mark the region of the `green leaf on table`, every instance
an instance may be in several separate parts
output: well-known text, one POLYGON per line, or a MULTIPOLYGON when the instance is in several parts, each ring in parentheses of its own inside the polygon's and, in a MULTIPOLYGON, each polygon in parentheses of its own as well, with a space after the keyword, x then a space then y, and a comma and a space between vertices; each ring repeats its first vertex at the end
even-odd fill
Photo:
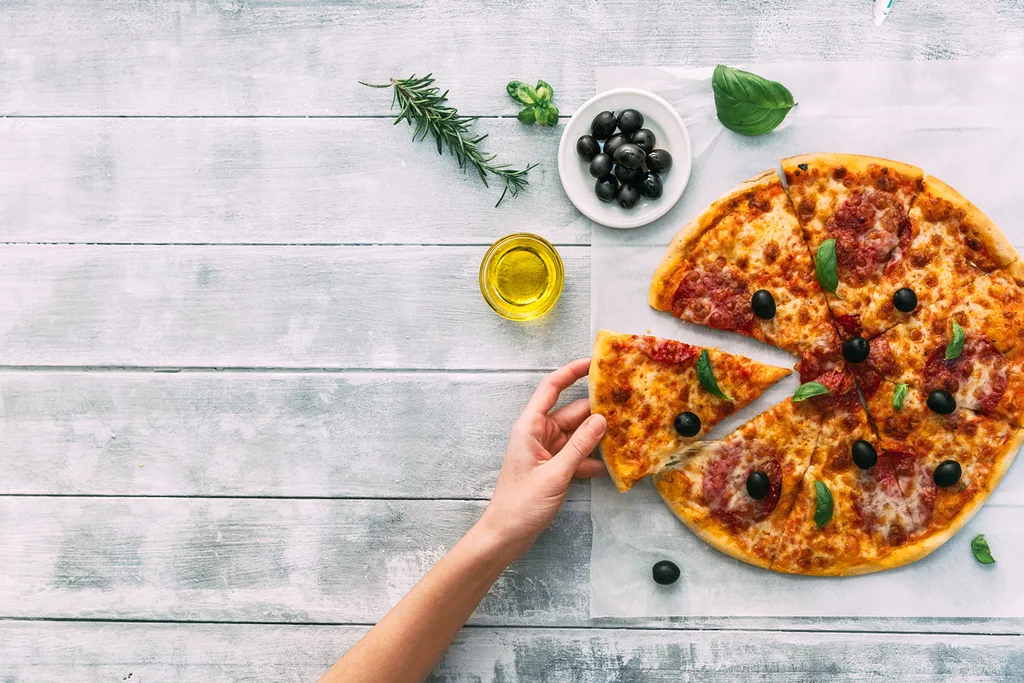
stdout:
POLYGON ((506 88, 509 95, 514 99, 525 105, 530 106, 538 103, 538 94, 534 88, 526 84, 519 81, 511 81, 506 88))
POLYGON ((792 398, 792 402, 800 402, 813 397, 821 395, 830 395, 830 390, 822 384, 818 382, 811 381, 803 384, 797 389, 792 398))
POLYGON ((820 529, 830 521, 833 513, 833 497, 827 485, 819 479, 814 482, 816 494, 816 508, 814 518, 817 529, 820 529))
POLYGON ((709 393, 720 398, 731 401, 734 400, 723 392, 720 388, 714 375, 711 365, 708 350, 703 349, 698 359, 697 367, 698 377, 703 388, 709 393))
POLYGON ((796 105, 792 93, 782 84, 751 73, 719 64, 714 70, 712 84, 718 118, 729 129, 745 135, 760 135, 771 131, 780 125, 790 110, 796 105))
POLYGON ((993 564, 996 562, 992 555, 987 542, 983 534, 980 534, 971 540, 971 549, 977 561, 983 564, 993 564))
POLYGON ((945 360, 952 360, 957 358, 962 354, 965 338, 965 333, 963 329, 955 320, 952 324, 952 339, 948 344, 945 351, 945 360))
POLYGON ((542 123, 540 116, 538 114, 538 124, 549 126, 555 126, 558 122, 559 112, 557 108, 552 105, 543 108, 545 115, 545 119, 542 123))
POLYGON ((527 124, 533 124, 536 120, 536 107, 526 107, 517 114, 517 119, 521 122, 527 124))
POLYGON ((839 282, 837 268, 836 243, 836 239, 827 239, 818 247, 815 265, 817 278, 822 288, 838 297, 837 290, 839 282))
POLYGON ((553 96, 553 89, 549 84, 542 80, 538 80, 535 90, 537 94, 537 103, 545 106, 550 104, 553 96))
POLYGON ((908 393, 909 389, 908 385, 904 383, 900 383, 895 386, 893 393, 892 404, 895 409, 902 410, 904 401, 908 393))

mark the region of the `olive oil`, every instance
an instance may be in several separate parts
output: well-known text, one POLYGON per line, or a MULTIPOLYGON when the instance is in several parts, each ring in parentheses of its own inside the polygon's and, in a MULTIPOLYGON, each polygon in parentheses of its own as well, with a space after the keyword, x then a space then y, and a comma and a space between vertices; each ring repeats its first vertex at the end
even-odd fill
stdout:
POLYGON ((539 317, 552 308, 560 296, 564 282, 563 264, 556 250, 547 240, 529 233, 516 233, 498 240, 487 252, 481 264, 480 275, 480 287, 485 300, 499 315, 512 320, 529 320, 539 317))

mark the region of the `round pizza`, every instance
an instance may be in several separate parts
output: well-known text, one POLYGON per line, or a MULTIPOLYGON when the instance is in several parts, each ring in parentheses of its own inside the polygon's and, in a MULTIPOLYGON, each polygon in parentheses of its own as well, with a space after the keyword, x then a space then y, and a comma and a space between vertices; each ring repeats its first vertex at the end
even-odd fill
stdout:
POLYGON ((862 574, 901 566, 927 556, 959 531, 991 495, 1024 442, 1024 263, 998 227, 957 191, 915 167, 885 159, 845 154, 810 154, 782 160, 784 179, 771 170, 747 181, 711 205, 677 234, 651 281, 649 305, 685 321, 746 335, 794 354, 801 383, 795 394, 717 441, 700 440, 708 429, 731 412, 755 400, 786 372, 716 350, 701 350, 677 341, 600 332, 595 348, 590 387, 592 410, 606 415, 609 430, 600 448, 614 481, 623 491, 648 474, 669 508, 697 535, 718 550, 748 563, 786 573, 829 576, 862 574))

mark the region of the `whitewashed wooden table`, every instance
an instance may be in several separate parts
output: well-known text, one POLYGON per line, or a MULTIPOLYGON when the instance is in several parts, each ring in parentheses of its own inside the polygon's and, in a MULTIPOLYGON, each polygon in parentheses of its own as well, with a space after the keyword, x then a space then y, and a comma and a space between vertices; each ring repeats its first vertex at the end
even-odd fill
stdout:
MULTIPOLYGON (((0 6, 0 300, 0 681, 311 681, 368 629, 475 520, 491 491, 510 422, 543 372, 589 351, 589 224, 570 207, 558 184, 555 156, 559 131, 519 125, 503 85, 512 78, 550 80, 564 116, 593 94, 595 66, 837 59, 944 59, 1024 55, 1024 4, 1019 0, 936 2, 899 0, 884 27, 871 24, 869 1, 785 0, 675 3, 415 1, 5 0, 0 6), (482 115, 489 148, 511 163, 541 162, 525 194, 494 209, 497 194, 391 125, 388 95, 356 84, 433 71, 464 113, 482 115), (519 230, 536 231, 556 243, 566 263, 566 289, 558 309, 535 325, 503 322, 480 299, 476 275, 482 253, 495 238, 519 230)), ((435 674, 436 681, 923 680, 1020 680, 1024 675, 1024 614, 1020 620, 754 619, 591 620, 588 615, 589 490, 580 484, 551 532, 499 581, 435 674)))

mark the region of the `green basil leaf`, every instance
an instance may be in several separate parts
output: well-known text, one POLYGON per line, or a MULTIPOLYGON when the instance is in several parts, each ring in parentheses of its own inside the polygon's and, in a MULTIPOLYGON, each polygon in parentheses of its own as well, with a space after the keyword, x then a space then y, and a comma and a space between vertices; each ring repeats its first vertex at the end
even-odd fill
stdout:
POLYGON ((971 549, 977 561, 983 564, 993 564, 996 562, 992 555, 987 542, 983 534, 980 534, 971 540, 971 549))
POLYGON ((527 124, 533 124, 536 120, 536 112, 535 107, 530 106, 520 111, 517 115, 517 119, 521 122, 527 124))
POLYGON ((697 366, 698 377, 701 384, 704 389, 713 395, 726 400, 734 400, 723 392, 720 388, 716 380, 711 365, 708 350, 704 348, 699 356, 697 366))
POLYGON ((519 89, 525 87, 525 84, 516 80, 508 82, 506 89, 507 93, 514 99, 524 104, 532 104, 532 102, 525 102, 520 99, 519 89))
POLYGON ((817 502, 814 519, 817 529, 820 529, 830 521, 833 513, 833 497, 827 485, 819 480, 814 481, 817 502))
POLYGON ((727 128, 744 135, 760 135, 771 131, 781 124, 788 113, 796 104, 790 91, 783 85, 754 74, 718 64, 713 72, 712 83, 718 118, 727 128))
POLYGON ((821 243, 817 250, 816 267, 816 276, 822 288, 838 297, 837 290, 839 283, 837 269, 837 260, 835 248, 836 243, 836 239, 827 239, 821 243))
POLYGON ((541 80, 538 80, 537 85, 535 89, 538 97, 538 103, 545 106, 550 104, 553 94, 553 90, 549 84, 541 80))
POLYGON ((833 497, 827 485, 819 480, 814 481, 816 496, 816 508, 814 518, 817 529, 820 529, 830 521, 833 513, 834 503, 833 497))
POLYGON ((537 104, 538 95, 536 91, 533 87, 519 81, 511 81, 506 87, 508 94, 516 100, 523 104, 528 106, 537 104))
POLYGON ((550 126, 554 126, 558 124, 559 112, 557 108, 552 105, 546 106, 546 121, 544 125, 550 126))
POLYGON ((792 402, 799 402, 820 395, 830 395, 830 390, 822 384, 814 381, 802 384, 793 395, 792 402))
POLYGON ((945 359, 950 360, 958 358, 961 354, 963 350, 965 338, 965 333, 963 329, 955 320, 952 324, 952 339, 947 346, 945 352, 945 359))
POLYGON ((898 410, 902 410, 903 404, 909 390, 908 384, 900 383, 894 389, 892 401, 892 406, 898 410))

